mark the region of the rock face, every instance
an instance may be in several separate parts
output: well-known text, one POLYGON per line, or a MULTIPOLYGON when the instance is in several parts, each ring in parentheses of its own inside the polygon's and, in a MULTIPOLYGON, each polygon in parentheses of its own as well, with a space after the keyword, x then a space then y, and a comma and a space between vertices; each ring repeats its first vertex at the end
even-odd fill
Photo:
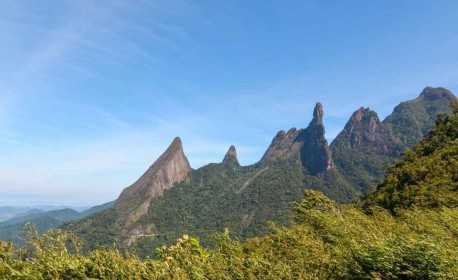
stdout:
POLYGON ((355 111, 343 129, 338 135, 333 142, 332 145, 337 145, 341 149, 353 149, 362 152, 368 152, 380 155, 399 155, 403 148, 402 144, 399 138, 396 136, 381 123, 376 112, 373 111, 368 108, 362 107, 355 111))
POLYGON ((223 163, 234 164, 238 166, 239 166, 239 163, 237 158, 237 154, 235 146, 231 145, 225 156, 223 160, 223 163))
POLYGON ((332 155, 325 137, 325 129, 322 121, 324 112, 321 103, 317 102, 315 107, 312 120, 307 128, 298 135, 296 142, 301 143, 301 147, 300 154, 302 163, 312 175, 324 174, 325 172, 333 167, 332 155))
POLYGON ((262 158, 261 162, 273 161, 279 159, 290 159, 295 157, 299 157, 303 165, 311 175, 324 174, 329 169, 333 168, 333 163, 330 149, 329 149, 327 141, 325 138, 325 129, 323 125, 323 117, 324 113, 321 103, 317 102, 315 107, 312 120, 307 128, 298 130, 294 127, 287 132, 283 131, 278 132, 271 144, 262 158))
POLYGON ((136 221, 147 212, 153 198, 157 197, 162 195, 164 190, 172 188, 173 184, 184 180, 187 176, 191 169, 189 162, 184 153, 181 140, 177 137, 173 141, 169 147, 147 171, 132 185, 124 189, 120 195, 115 205, 118 215, 119 213, 118 222, 129 225, 136 221))
POLYGON ((332 149, 338 148, 342 148, 379 155, 391 156, 398 157, 403 150, 410 148, 421 140, 433 127, 438 114, 443 113, 450 115, 452 114, 451 104, 456 98, 451 92, 443 88, 426 87, 421 93, 418 98, 400 103, 384 121, 380 122, 376 112, 362 107, 355 111, 343 129, 331 144, 332 149))
POLYGON ((279 131, 273 139, 271 144, 261 159, 261 162, 273 161, 279 159, 289 159, 298 154, 300 150, 300 145, 294 142, 298 136, 303 129, 299 130, 299 132, 296 128, 292 128, 286 132, 283 130, 279 131))

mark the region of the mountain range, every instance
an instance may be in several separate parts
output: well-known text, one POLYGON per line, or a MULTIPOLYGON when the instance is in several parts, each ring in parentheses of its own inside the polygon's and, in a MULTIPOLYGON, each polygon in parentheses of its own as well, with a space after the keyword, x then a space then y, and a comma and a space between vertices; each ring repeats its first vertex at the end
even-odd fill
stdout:
POLYGON ((265 221, 272 221, 278 224, 288 225, 292 211, 291 202, 300 200, 305 189, 318 190, 339 203, 347 203, 384 178, 386 167, 389 163, 401 158, 401 153, 420 141, 433 127, 439 114, 452 115, 452 105, 457 99, 448 89, 426 87, 416 99, 404 102, 395 107, 392 113, 381 122, 376 113, 368 108, 361 108, 355 111, 343 129, 329 146, 326 139, 323 121, 324 110, 320 103, 316 104, 312 119, 306 128, 278 132, 260 161, 252 165, 242 166, 238 163, 236 148, 231 145, 221 163, 212 163, 197 169, 192 169, 186 157, 180 137, 175 138, 169 147, 136 182, 122 191, 114 206, 73 222, 65 223, 61 228, 75 232, 85 240, 87 249, 92 249, 100 245, 108 245, 117 242, 142 255, 152 255, 154 248, 163 244, 173 242, 184 233, 200 237, 204 243, 212 243, 207 234, 229 228, 235 236, 243 239, 264 234, 270 231, 265 221))
POLYGON ((19 208, 9 207, 4 210, 15 211, 22 211, 17 214, 4 221, 0 222, 0 240, 11 240, 17 244, 22 243, 23 229, 25 224, 29 223, 35 225, 38 233, 43 233, 51 229, 55 229, 65 222, 79 219, 103 210, 111 207, 114 205, 114 201, 112 201, 107 203, 89 208, 89 209, 79 212, 73 209, 67 208, 53 210, 47 211, 34 208, 26 210, 28 208, 19 208))
MULTIPOLYGON (((26 247, 18 247, 9 242, 0 242, 0 279, 36 279, 44 276, 55 279, 130 279, 134 278, 151 279, 458 279, 458 223, 458 160, 458 106, 453 104, 453 116, 439 115, 432 130, 416 145, 404 153, 402 159, 390 165, 383 180, 352 203, 340 205, 318 191, 305 189, 301 201, 292 203, 293 212, 290 226, 271 225, 271 233, 241 241, 231 236, 228 229, 212 234, 213 246, 202 246, 197 238, 184 234, 173 245, 157 248, 155 257, 143 259, 133 254, 112 246, 98 249, 85 253, 81 251, 80 242, 70 231, 51 231, 44 235, 37 235, 33 230, 27 232, 28 239, 26 247)), ((232 146, 222 162, 236 164, 236 151, 232 146)), ((129 245, 131 249, 145 248, 145 236, 140 236, 129 245)), ((172 148, 163 159, 174 154, 172 148)), ((151 251, 136 252, 151 255, 151 251)), ((175 188, 162 191, 164 195, 175 188)), ((150 201, 155 205, 156 197, 150 201)), ((173 146, 179 144, 176 140, 173 146)))

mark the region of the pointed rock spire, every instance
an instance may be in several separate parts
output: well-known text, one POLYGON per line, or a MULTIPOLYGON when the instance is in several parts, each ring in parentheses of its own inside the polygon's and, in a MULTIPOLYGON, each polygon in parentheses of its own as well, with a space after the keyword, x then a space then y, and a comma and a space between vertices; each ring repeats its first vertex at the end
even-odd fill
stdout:
POLYGON ((322 104, 319 102, 317 102, 315 107, 314 110, 313 114, 313 118, 312 122, 316 123, 317 124, 322 124, 323 122, 322 123, 324 113, 323 111, 322 104))
POLYGON ((238 166, 239 164, 237 157, 237 154, 235 146, 231 145, 225 156, 223 160, 223 163, 236 163, 238 166))
POLYGON ((321 103, 317 101, 313 114, 313 118, 308 127, 300 133, 296 140, 298 142, 303 142, 302 146, 300 150, 300 154, 301 160, 304 166, 312 175, 321 175, 325 174, 326 170, 333 168, 333 163, 331 153, 325 135, 325 129, 322 122, 324 113, 321 103))
POLYGON ((317 102, 313 112, 313 118, 309 125, 306 129, 302 129, 298 130, 294 127, 287 132, 283 131, 278 132, 261 160, 262 163, 279 159, 285 159, 300 158, 304 167, 313 175, 324 175, 327 170, 333 168, 333 163, 330 150, 325 135, 325 129, 323 125, 323 118, 324 112, 321 103, 317 102))
POLYGON ((134 184, 124 189, 117 200, 115 207, 120 215, 120 219, 122 223, 130 224, 136 221, 148 211, 151 201, 154 197, 161 196, 164 190, 172 188, 175 183, 182 181, 186 178, 191 169, 189 162, 183 151, 182 143, 180 138, 176 137, 167 149, 153 164, 134 184))

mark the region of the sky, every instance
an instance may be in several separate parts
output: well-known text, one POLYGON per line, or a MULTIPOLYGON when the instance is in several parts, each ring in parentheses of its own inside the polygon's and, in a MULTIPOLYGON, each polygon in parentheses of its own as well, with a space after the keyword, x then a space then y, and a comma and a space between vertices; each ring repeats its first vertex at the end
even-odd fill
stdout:
POLYGON ((23 205, 38 204, 78 206, 99 204, 115 199, 123 189, 133 183, 160 155, 177 135, 182 138, 185 153, 194 169, 211 162, 220 162, 230 145, 236 145, 240 163, 244 165, 255 163, 261 158, 276 132, 294 127, 303 128, 310 122, 314 105, 319 100, 323 105, 327 140, 332 141, 355 110, 362 106, 375 110, 383 120, 399 102, 416 98, 425 86, 443 86, 458 94, 458 1, 386 0, 335 1, 313 0, 234 1, 140 0, 61 1, 3 0, 0 20, 0 205, 23 205))

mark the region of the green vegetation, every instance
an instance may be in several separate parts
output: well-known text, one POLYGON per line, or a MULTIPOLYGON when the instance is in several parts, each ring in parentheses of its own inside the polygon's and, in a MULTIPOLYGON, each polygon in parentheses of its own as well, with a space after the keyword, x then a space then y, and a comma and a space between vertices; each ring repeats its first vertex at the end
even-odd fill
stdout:
POLYGON ((27 248, 17 250, 10 244, 2 244, 0 251, 0 278, 5 279, 458 279, 458 212, 456 208, 407 210, 394 217, 382 208, 373 208, 370 216, 355 206, 340 206, 319 192, 308 190, 301 202, 295 204, 294 221, 290 227, 271 226, 273 232, 263 237, 249 239, 243 243, 231 238, 227 230, 213 236, 214 246, 209 249, 201 247, 198 239, 184 235, 174 246, 158 248, 156 259, 142 260, 133 255, 113 249, 99 249, 84 255, 78 252, 81 244, 68 232, 53 231, 39 237, 32 230, 27 248))
POLYGON ((167 191, 151 205, 147 215, 140 219, 137 226, 151 226, 155 232, 150 236, 138 237, 133 247, 124 248, 114 228, 116 213, 115 208, 108 209, 74 223, 67 224, 65 228, 76 232, 58 230, 39 235, 33 226, 26 231, 27 242, 25 247, 15 248, 12 243, 0 243, 0 279, 458 279, 458 110, 452 116, 440 115, 434 128, 425 139, 404 155, 405 159, 392 165, 388 170, 385 180, 354 204, 340 205, 321 192, 342 198, 349 192, 338 171, 332 170, 322 178, 308 175, 298 159, 291 161, 277 160, 264 165, 245 167, 227 163, 213 164, 192 172, 190 178, 167 191), (86 237, 86 251, 77 236, 86 237), (266 227, 264 220, 274 221, 266 227), (210 230, 217 233, 208 238, 210 230), (106 246, 97 248, 96 243, 106 246))
POLYGON ((350 182, 361 193, 367 192, 368 188, 373 185, 378 184, 384 178, 388 165, 394 161, 394 157, 379 155, 369 152, 365 152, 351 149, 338 148, 334 145, 331 146, 335 163, 344 178, 350 182))
POLYGON ((444 115, 439 116, 436 125, 436 129, 432 130, 425 140, 416 145, 412 150, 404 154, 405 159, 395 164, 389 168, 385 180, 375 188, 368 193, 362 203, 366 206, 378 205, 388 209, 393 212, 397 212, 401 209, 410 207, 423 208, 458 207, 458 112, 453 115, 449 117, 444 115))
POLYGON ((398 136, 405 145, 410 148, 419 142, 431 129, 434 125, 436 119, 439 114, 445 114, 449 115, 453 114, 451 103, 456 102, 457 98, 449 90, 438 87, 439 88, 426 87, 420 95, 419 97, 413 100, 404 102, 395 107, 393 113, 386 118, 382 123, 388 127, 394 134, 398 136))
POLYGON ((61 228, 63 228, 67 231, 74 232, 80 236, 84 237, 84 250, 89 251, 105 246, 116 243, 117 241, 115 230, 113 226, 115 222, 115 208, 110 208, 79 220, 75 223, 67 223, 62 225, 61 228))
MULTIPOLYGON (((175 245, 157 248, 155 259, 142 259, 126 251, 121 251, 109 246, 92 251, 86 254, 81 253, 82 244, 72 233, 58 230, 39 236, 33 228, 29 228, 27 247, 17 249, 10 243, 0 243, 0 278, 5 279, 458 279, 458 222, 457 191, 458 113, 451 117, 440 116, 436 127, 427 138, 406 154, 406 159, 391 166, 386 179, 357 204, 340 205, 318 191, 304 190, 305 198, 294 204, 291 223, 288 227, 270 224, 270 231, 263 237, 249 238, 243 242, 233 239, 226 228, 213 235, 211 246, 201 246, 198 238, 183 235, 175 245)), ((187 189, 178 187, 175 191, 201 192, 207 192, 211 195, 212 188, 187 189)), ((230 178, 238 170, 228 168, 225 174, 230 178)), ((209 176, 217 165, 207 166, 208 173, 199 173, 209 176)), ((154 241, 157 237, 153 236, 139 242, 154 241)), ((109 209, 97 215, 106 215, 114 210, 109 209)), ((87 229, 97 225, 88 223, 87 229)), ((222 219, 222 227, 226 225, 222 219)))
POLYGON ((450 116, 454 113, 451 104, 457 100, 453 93, 443 88, 426 87, 418 98, 400 103, 386 119, 380 122, 376 113, 368 109, 361 108, 354 113, 345 127, 333 141, 330 146, 335 164, 342 175, 349 183, 357 188, 360 192, 365 193, 372 186, 379 183, 384 178, 387 166, 400 158, 401 152, 410 149, 424 138, 434 126, 438 115, 443 114, 450 116))
POLYGON ((115 202, 109 202, 102 205, 95 206, 81 213, 69 208, 49 211, 46 212, 34 209, 23 214, 14 217, 0 223, 0 240, 10 240, 17 244, 21 244, 23 242, 22 237, 22 229, 25 223, 30 223, 36 225, 37 232, 41 234, 58 227, 64 223, 70 221, 85 217, 112 206, 115 202))
POLYGON ((61 228, 72 232, 85 240, 84 250, 89 251, 101 245, 113 244, 117 239, 120 246, 132 237, 135 241, 128 249, 142 257, 155 255, 155 249, 165 244, 172 245, 183 233, 198 237, 204 245, 214 244, 207 236, 229 227, 232 234, 243 240, 250 237, 261 236, 271 231, 265 221, 272 221, 280 225, 290 225, 292 211, 291 202, 300 200, 305 189, 319 190, 340 202, 350 200, 355 194, 354 190, 349 186, 336 170, 330 170, 323 179, 306 174, 299 159, 295 160, 279 160, 257 165, 242 167, 227 162, 208 165, 191 172, 188 179, 165 191, 163 196, 155 198, 150 206, 148 213, 141 218, 128 229, 127 234, 116 233, 116 209, 112 208, 71 223, 64 224, 61 228), (138 237, 131 233, 131 229, 142 229, 151 228, 153 233, 138 237))
MULTIPOLYGON (((148 211, 131 220, 127 219, 131 210, 144 203, 144 191, 139 192, 129 198, 124 205, 81 220, 63 225, 62 229, 71 231, 86 241, 84 250, 91 250, 101 245, 111 244, 117 240, 120 247, 126 246, 141 257, 154 256, 156 248, 164 244, 172 245, 183 233, 198 237, 204 245, 214 244, 207 236, 228 227, 232 234, 242 241, 251 237, 261 236, 271 232, 265 221, 272 221, 281 226, 289 226, 292 210, 289 203, 301 200, 303 191, 307 189, 319 190, 338 203, 348 203, 361 193, 365 193, 371 185, 378 184, 384 177, 388 164, 399 158, 401 151, 409 146, 400 140, 403 122, 398 120, 405 119, 414 120, 422 133, 431 129, 433 120, 439 112, 448 113, 451 109, 450 102, 456 98, 449 91, 439 88, 426 88, 418 98, 401 104, 396 109, 382 124, 376 113, 368 109, 361 108, 355 112, 343 130, 331 145, 335 168, 327 169, 331 162, 331 154, 327 148, 321 117, 323 113, 319 103, 315 109, 314 118, 306 130, 293 129, 277 134, 265 155, 259 163, 249 166, 239 166, 235 154, 232 161, 208 165, 188 173, 186 180, 165 191, 162 196, 156 197, 148 202, 148 211), (310 166, 320 165, 319 173, 310 166)), ((143 180, 154 182, 154 176, 143 180)), ((176 148, 182 152, 181 143, 176 148)))

